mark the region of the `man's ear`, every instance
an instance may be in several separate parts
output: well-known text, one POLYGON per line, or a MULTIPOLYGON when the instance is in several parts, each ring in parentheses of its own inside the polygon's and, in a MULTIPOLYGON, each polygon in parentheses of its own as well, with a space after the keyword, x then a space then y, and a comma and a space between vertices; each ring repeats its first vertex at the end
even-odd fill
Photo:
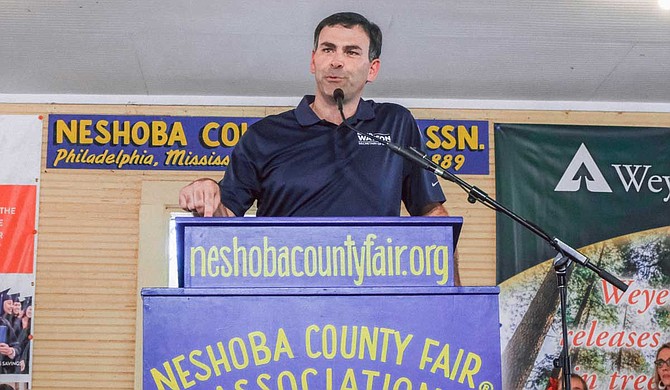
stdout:
POLYGON ((381 62, 379 58, 373 60, 370 64, 367 80, 368 84, 374 81, 377 77, 381 64, 381 62))
POLYGON ((310 72, 313 74, 315 74, 315 63, 314 61, 315 51, 312 51, 312 53, 310 63, 310 72))

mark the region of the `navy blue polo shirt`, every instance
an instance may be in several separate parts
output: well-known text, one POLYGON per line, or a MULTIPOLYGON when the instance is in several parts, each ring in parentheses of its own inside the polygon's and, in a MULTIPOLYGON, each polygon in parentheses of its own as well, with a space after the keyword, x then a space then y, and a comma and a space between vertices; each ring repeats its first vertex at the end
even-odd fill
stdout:
MULTIPOLYGON (((222 203, 236 215, 241 216, 258 200, 257 216, 399 216, 401 200, 411 215, 419 215, 426 204, 446 201, 435 175, 417 166, 392 152, 385 146, 367 137, 358 135, 351 130, 320 119, 309 106, 315 97, 307 95, 295 109, 276 115, 269 116, 251 125, 232 152, 230 164, 220 184, 222 203)), ((361 99, 355 115, 347 121, 364 133, 374 133, 400 145, 422 148, 425 143, 413 117, 409 111, 400 105, 361 99)))

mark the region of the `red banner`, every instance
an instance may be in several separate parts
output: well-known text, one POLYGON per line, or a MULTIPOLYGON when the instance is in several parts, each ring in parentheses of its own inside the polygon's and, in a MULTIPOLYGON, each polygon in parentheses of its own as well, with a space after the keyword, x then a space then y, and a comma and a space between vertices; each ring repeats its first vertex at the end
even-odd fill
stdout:
POLYGON ((33 273, 34 257, 34 247, 36 212, 36 199, 37 187, 32 185, 0 185, 0 273, 33 273))

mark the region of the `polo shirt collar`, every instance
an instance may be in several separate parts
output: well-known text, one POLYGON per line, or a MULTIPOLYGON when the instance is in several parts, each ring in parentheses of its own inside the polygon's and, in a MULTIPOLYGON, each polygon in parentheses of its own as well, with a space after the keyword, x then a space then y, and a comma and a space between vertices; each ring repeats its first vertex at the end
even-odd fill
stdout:
MULTIPOLYGON (((295 110, 296 117, 298 122, 301 126, 310 126, 316 124, 322 120, 314 113, 310 106, 310 105, 315 99, 314 95, 305 95, 295 110)), ((375 119, 375 114, 373 108, 373 101, 360 99, 356 112, 353 118, 353 124, 361 121, 375 119)))

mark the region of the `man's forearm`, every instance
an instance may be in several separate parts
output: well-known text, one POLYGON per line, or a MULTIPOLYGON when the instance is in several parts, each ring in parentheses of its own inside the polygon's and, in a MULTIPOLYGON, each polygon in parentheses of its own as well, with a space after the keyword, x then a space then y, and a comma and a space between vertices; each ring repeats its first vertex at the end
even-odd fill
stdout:
POLYGON ((422 216, 448 216, 448 213, 444 206, 440 203, 433 203, 426 205, 423 209, 422 216))

